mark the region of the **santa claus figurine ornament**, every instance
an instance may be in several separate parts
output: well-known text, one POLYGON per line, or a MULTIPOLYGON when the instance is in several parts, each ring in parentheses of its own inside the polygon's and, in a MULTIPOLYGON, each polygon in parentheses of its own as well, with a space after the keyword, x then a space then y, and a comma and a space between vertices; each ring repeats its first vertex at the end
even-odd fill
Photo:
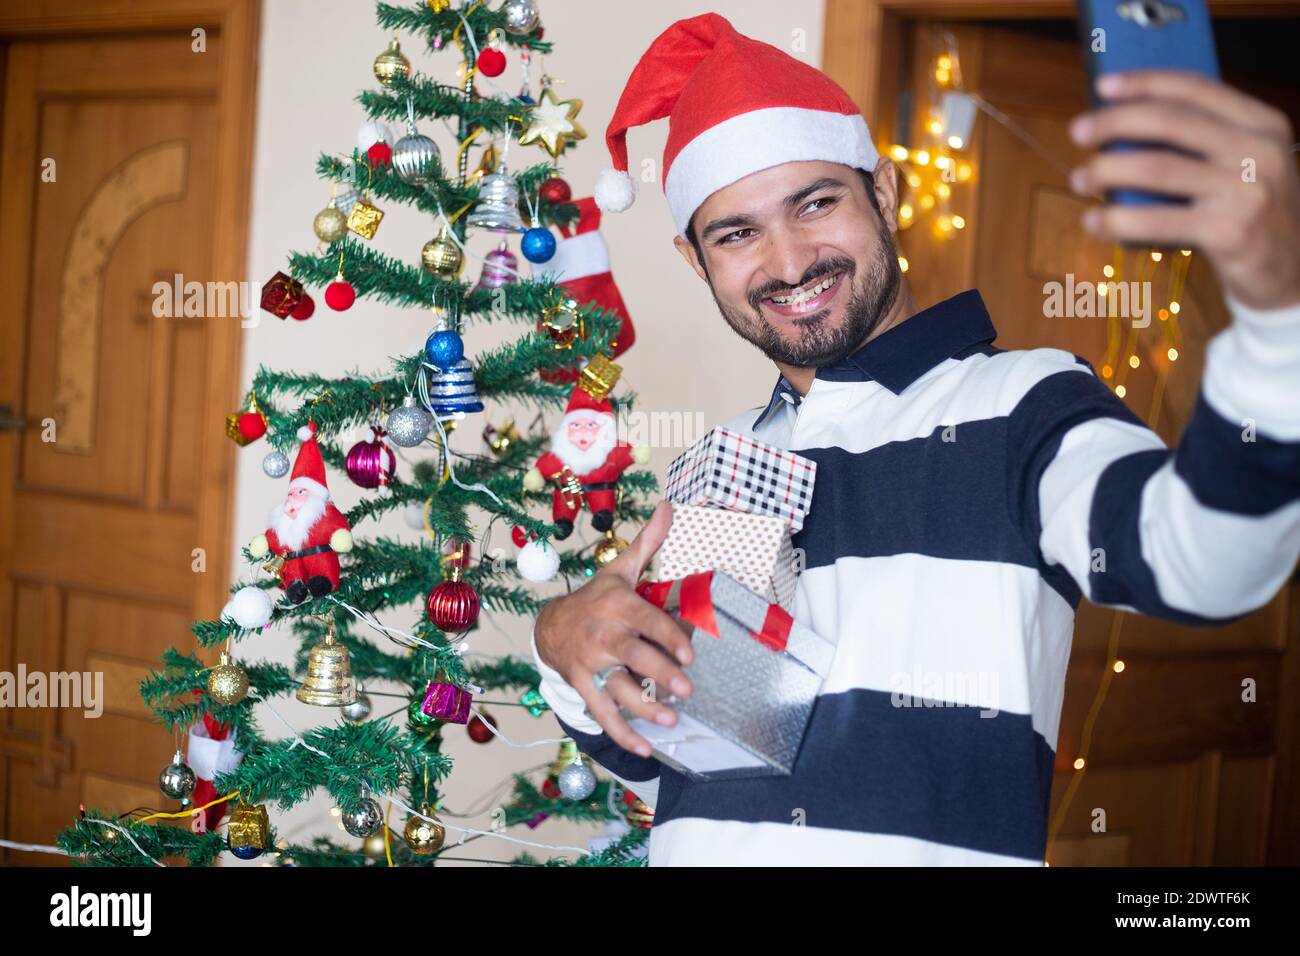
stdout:
POLYGON ((622 369, 600 354, 589 362, 571 396, 559 426, 552 435, 550 448, 523 477, 525 490, 540 491, 548 480, 556 485, 552 505, 552 519, 556 529, 554 537, 561 540, 571 535, 578 510, 586 507, 591 513, 592 527, 601 533, 612 528, 618 478, 632 463, 645 464, 651 455, 648 446, 634 446, 617 440, 615 417, 607 396, 622 369))
POLYGON ((289 601, 296 605, 310 596, 320 598, 338 589, 340 572, 339 554, 352 550, 353 540, 346 518, 330 501, 323 461, 315 433, 315 426, 312 422, 298 431, 302 444, 297 455, 285 501, 273 509, 269 518, 270 528, 249 543, 249 552, 256 559, 271 556, 264 569, 277 575, 289 601))

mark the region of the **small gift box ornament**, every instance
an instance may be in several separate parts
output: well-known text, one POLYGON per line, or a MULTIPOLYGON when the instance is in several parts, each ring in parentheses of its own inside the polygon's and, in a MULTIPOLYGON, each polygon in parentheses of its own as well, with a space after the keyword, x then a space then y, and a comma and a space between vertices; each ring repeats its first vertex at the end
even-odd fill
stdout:
POLYGON ((229 438, 242 447, 247 445, 264 435, 268 428, 268 421, 258 405, 255 394, 250 392, 242 409, 226 416, 226 433, 229 438))
POLYGON ((347 219, 347 228, 365 240, 373 239, 384 213, 369 202, 367 197, 356 202, 349 213, 347 219))
POLYGON ((303 285, 282 272, 278 272, 263 286, 260 300, 261 308, 285 320, 300 303, 304 295, 303 285))
POLYGON ((428 684, 421 710, 426 716, 457 724, 468 724, 472 696, 469 692, 447 681, 444 674, 440 673, 428 684))
POLYGON ((268 848, 269 834, 269 818, 264 805, 239 804, 232 810, 227 827, 228 848, 238 859, 249 860, 258 857, 268 848))

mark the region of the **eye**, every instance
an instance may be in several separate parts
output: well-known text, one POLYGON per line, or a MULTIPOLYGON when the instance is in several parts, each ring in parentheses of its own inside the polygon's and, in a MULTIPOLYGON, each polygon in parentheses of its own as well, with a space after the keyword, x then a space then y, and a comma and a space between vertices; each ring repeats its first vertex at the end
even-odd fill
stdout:
POLYGON ((746 227, 745 229, 737 230, 721 238, 718 242, 719 245, 724 244, 731 244, 735 241, 740 241, 739 237, 744 238, 744 234, 753 232, 754 230, 746 227))
POLYGON ((838 202, 838 197, 832 196, 824 196, 809 202, 804 208, 804 212, 812 211, 814 212, 829 208, 838 202))

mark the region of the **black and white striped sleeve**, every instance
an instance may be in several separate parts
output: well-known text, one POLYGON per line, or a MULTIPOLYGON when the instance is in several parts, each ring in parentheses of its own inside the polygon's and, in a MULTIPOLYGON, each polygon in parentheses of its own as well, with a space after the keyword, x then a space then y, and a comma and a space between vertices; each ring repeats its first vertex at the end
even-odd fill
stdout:
POLYGON ((1209 342, 1204 379, 1192 416, 1176 449, 1168 449, 1081 360, 1044 376, 1019 400, 1008 422, 1009 493, 1025 531, 1035 539, 1044 562, 1064 569, 1091 601, 1189 624, 1213 624, 1235 619, 1267 603, 1291 575, 1300 556, 1300 306, 1263 313, 1229 300, 1233 323, 1209 342))

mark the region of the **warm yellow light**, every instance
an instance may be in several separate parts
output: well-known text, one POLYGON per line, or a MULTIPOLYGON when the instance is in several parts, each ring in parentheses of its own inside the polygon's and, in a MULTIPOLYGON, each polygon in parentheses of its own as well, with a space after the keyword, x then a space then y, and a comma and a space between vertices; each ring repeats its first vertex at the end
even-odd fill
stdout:
POLYGON ((1130 367, 1135 369, 1139 367, 1140 363, 1140 358, 1135 353, 1134 355, 1130 355, 1128 360, 1130 367))
POLYGON ((1163 308, 1158 310, 1158 317, 1162 322, 1168 319, 1169 313, 1167 309, 1163 308))
POLYGON ((958 136, 954 135, 948 137, 947 142, 951 148, 961 150, 964 146, 964 140, 958 136))
POLYGON ((1125 667, 1125 663, 1121 660, 1116 660, 1113 665, 1113 671, 1116 673, 1120 673, 1124 671, 1125 667))
POLYGON ((1112 278, 1114 274, 1114 268, 1108 264, 1103 267, 1103 273, 1106 278, 1112 278))
POLYGON ((909 263, 905 256, 899 256, 898 261, 901 272, 906 273, 909 268, 909 263))
POLYGON ((909 220, 913 218, 914 212, 913 207, 909 204, 902 204, 899 209, 899 218, 903 220, 909 220))
POLYGON ((1176 361, 1178 358, 1178 352, 1176 348, 1170 347, 1167 352, 1167 355, 1170 361, 1176 361))
POLYGON ((890 151, 892 156, 895 160, 904 161, 907 159, 909 154, 907 148, 901 145, 894 145, 890 151))
POLYGON ((945 54, 939 57, 936 64, 938 69, 947 70, 951 70, 952 66, 952 58, 945 54))
POLYGON ((1157 262, 1161 261, 1162 257, 1162 253, 1158 251, 1153 250, 1150 255, 1153 261, 1157 262))
POLYGON ((1113 374, 1113 370, 1111 366, 1107 365, 1103 365, 1102 370, 1101 370, 1103 378, 1109 378, 1113 374))
POLYGON ((941 155, 935 158, 934 163, 935 167, 941 169, 947 169, 953 162, 950 156, 941 155))
POLYGON ((929 131, 936 136, 942 133, 943 129, 943 124, 937 119, 931 119, 928 124, 929 131))
POLYGON ((950 233, 953 229, 952 217, 946 215, 940 216, 936 222, 937 229, 942 233, 950 233))
POLYGON ((928 164, 930 160, 930 156, 927 150, 917 150, 911 154, 913 160, 916 164, 924 166, 928 164))
POLYGON ((954 215, 952 218, 953 227, 959 230, 964 228, 966 224, 964 218, 958 215, 954 215))
POLYGON ((923 211, 927 211, 934 207, 935 199, 933 195, 927 193, 921 197, 920 204, 923 211))
POLYGON ((950 82, 951 76, 950 71, 946 69, 939 69, 935 71, 935 80, 941 85, 945 85, 950 82))
POLYGON ((1189 249, 1181 249, 1180 254, 1184 256, 1190 256, 1193 250, 1189 249))
MULTIPOLYGON (((1098 295, 1103 296, 1107 295, 1107 286, 1101 283, 1097 283, 1096 286, 1098 295)), ((1081 283, 1081 287, 1085 284, 1081 283)))
POLYGON ((1081 757, 1077 757, 1073 763, 1074 769, 1078 770, 1082 770, 1085 765, 1085 760, 1081 757))
POLYGON ((1115 391, 1117 397, 1124 398, 1126 394, 1126 388, 1122 385, 1117 385, 1115 391))
POLYGON ((937 195, 945 199, 950 197, 951 193, 951 187, 946 183, 940 182, 935 185, 934 190, 937 195))
POLYGON ((910 173, 907 177, 908 186, 914 189, 919 188, 921 184, 921 178, 915 173, 910 173))
POLYGON ((1178 314, 1180 311, 1180 303, 1176 300, 1170 302, 1168 307, 1169 311, 1173 314, 1178 314))
POLYGON ((961 182, 966 182, 972 177, 972 168, 969 163, 961 163, 958 167, 958 180, 961 182))

